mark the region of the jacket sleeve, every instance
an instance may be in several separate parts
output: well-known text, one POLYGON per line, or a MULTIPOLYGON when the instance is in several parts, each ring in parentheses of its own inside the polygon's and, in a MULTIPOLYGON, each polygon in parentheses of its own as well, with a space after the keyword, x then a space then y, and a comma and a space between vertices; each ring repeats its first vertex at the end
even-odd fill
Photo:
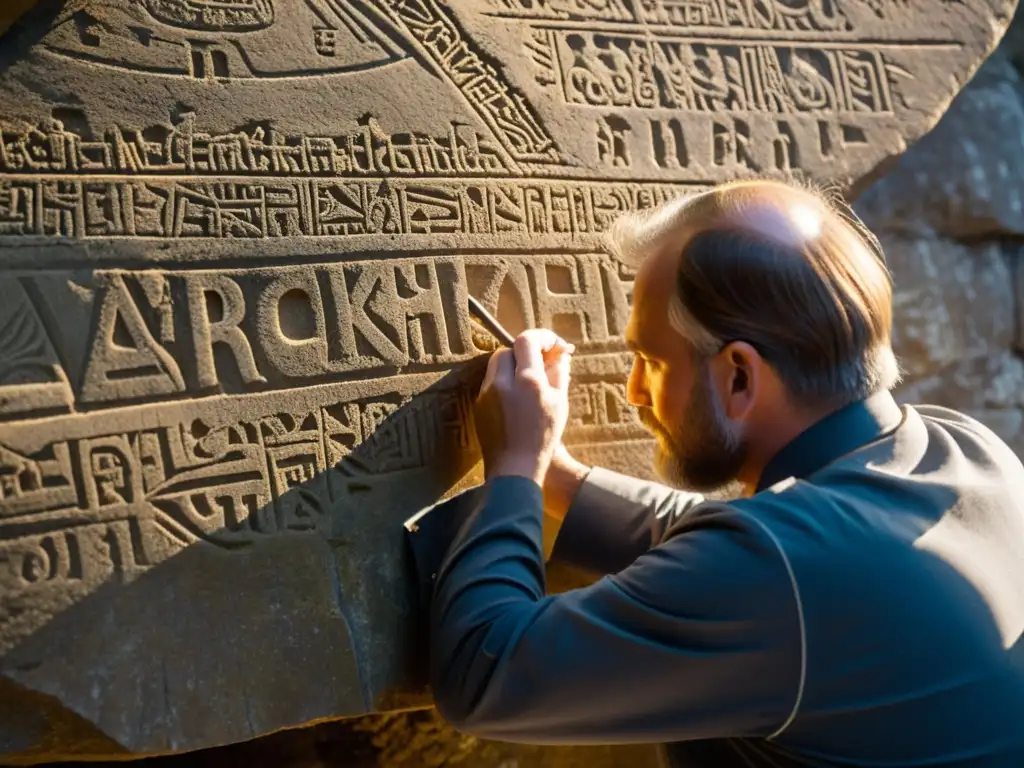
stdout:
POLYGON ((582 589, 545 597, 542 533, 542 492, 536 484, 524 478, 502 477, 489 480, 448 552, 436 579, 431 618, 431 683, 437 709, 457 729, 486 738, 535 743, 588 743, 659 742, 732 736, 767 736, 779 730, 790 719, 799 692, 802 658, 800 621, 789 573, 775 542, 743 513, 721 505, 674 529, 669 540, 646 551, 622 571, 582 589))
POLYGON ((631 477, 598 467, 593 467, 576 495, 559 530, 550 558, 601 575, 618 572, 650 548, 660 542, 665 532, 689 510, 705 500, 700 494, 674 490, 664 485, 631 477))

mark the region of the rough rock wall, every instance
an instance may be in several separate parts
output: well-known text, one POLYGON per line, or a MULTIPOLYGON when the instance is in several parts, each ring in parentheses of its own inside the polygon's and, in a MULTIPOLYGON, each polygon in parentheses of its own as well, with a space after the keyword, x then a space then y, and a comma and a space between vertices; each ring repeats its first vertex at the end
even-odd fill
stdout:
POLYGON ((1020 70, 1024 60, 1024 19, 1019 12, 1005 40, 953 103, 938 125, 902 156, 889 173, 860 196, 854 207, 882 241, 895 281, 894 343, 905 374, 898 392, 901 401, 931 403, 961 410, 983 421, 1024 457, 1024 233, 1024 83, 1020 70))
MULTIPOLYGON (((937 403, 968 412, 992 427, 1024 457, 1024 268, 1024 79, 1024 14, 1019 12, 1003 43, 954 102, 934 130, 915 144, 889 172, 861 195, 855 207, 881 238, 896 282, 896 343, 906 376, 899 396, 904 401, 937 403)), ((378 768, 637 768, 657 765, 655 753, 647 747, 544 748, 500 744, 458 734, 428 711, 414 713, 379 715, 281 733, 251 742, 182 756, 145 761, 147 768, 174 768, 216 766, 273 766, 283 768, 378 768)))

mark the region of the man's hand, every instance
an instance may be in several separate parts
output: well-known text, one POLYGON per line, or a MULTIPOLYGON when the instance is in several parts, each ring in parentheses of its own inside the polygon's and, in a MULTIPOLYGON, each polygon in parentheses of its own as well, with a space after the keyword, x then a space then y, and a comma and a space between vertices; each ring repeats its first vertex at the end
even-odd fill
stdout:
POLYGON ((517 475, 527 477, 542 485, 552 458, 559 445, 568 416, 568 391, 571 357, 574 347, 549 330, 535 329, 524 332, 517 338, 513 349, 500 349, 491 356, 474 412, 477 435, 483 453, 486 476, 517 475))

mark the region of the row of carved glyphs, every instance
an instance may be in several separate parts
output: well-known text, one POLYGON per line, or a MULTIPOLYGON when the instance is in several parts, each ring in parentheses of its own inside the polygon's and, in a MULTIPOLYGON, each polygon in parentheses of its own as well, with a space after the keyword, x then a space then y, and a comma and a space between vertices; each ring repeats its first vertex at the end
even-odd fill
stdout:
MULTIPOLYGON (((329 532, 331 510, 356 513, 361 493, 386 474, 386 483, 417 482, 406 474, 424 469, 443 457, 472 449, 471 393, 463 388, 420 394, 412 401, 397 394, 321 406, 300 414, 281 412, 225 423, 202 420, 73 440, 58 440, 27 456, 0 444, 0 594, 7 596, 24 590, 148 568, 181 548, 201 541, 229 550, 247 546, 263 536, 291 532, 329 532)), ((625 428, 625 436, 637 436, 635 413, 626 405, 623 381, 591 380, 574 385, 569 442, 588 439, 587 426, 625 428)))
POLYGON ((537 67, 536 80, 543 86, 557 86, 565 104, 582 106, 680 110, 688 112, 762 112, 784 114, 847 114, 884 115, 893 113, 893 79, 913 79, 911 74, 887 59, 879 48, 851 45, 822 47, 811 44, 746 41, 693 41, 588 31, 538 28, 526 31, 525 52, 537 67))
POLYGON ((208 237, 270 238, 296 236, 418 235, 431 234, 496 235, 579 234, 603 232, 621 213, 655 206, 693 186, 666 184, 522 181, 478 182, 334 181, 281 178, 212 180, 101 178, 35 175, 0 175, 0 236, 45 235, 82 238, 119 236, 165 238, 208 237))
MULTIPOLYGON (((364 43, 368 52, 376 48, 375 40, 382 43, 379 53, 389 50, 415 52, 424 64, 440 72, 462 95, 516 162, 556 163, 560 160, 554 144, 523 95, 508 83, 500 71, 486 60, 481 50, 461 29, 445 5, 437 0, 366 0, 347 11, 348 0, 329 0, 311 14, 325 23, 330 16, 345 28, 354 42, 364 43), (389 21, 386 29, 376 29, 375 14, 379 14, 389 21)), ((245 54, 248 41, 233 34, 216 42, 207 37, 179 41, 180 51, 189 61, 187 69, 181 69, 168 61, 161 74, 187 71, 195 78, 231 79, 231 61, 252 73, 245 54)), ((251 13, 256 6, 253 0, 218 9, 212 16, 203 13, 201 4, 177 0, 159 5, 150 0, 147 9, 155 19, 176 28, 210 33, 225 32, 238 33, 251 32, 273 25, 273 15, 263 24, 238 26, 230 21, 230 15, 251 13), (186 23, 178 14, 196 15, 186 23)), ((108 25, 83 10, 74 18, 81 47, 99 49, 106 34, 108 25)), ((337 31, 319 26, 311 30, 316 52, 321 57, 351 56, 358 58, 360 51, 339 51, 337 31)), ((152 37, 161 49, 169 42, 142 25, 130 24, 125 32, 133 39, 152 37)), ((282 22, 304 4, 302 0, 288 0, 282 22)), ((91 62, 78 48, 71 58, 91 62)), ((149 66, 160 60, 158 55, 142 58, 149 66)), ((268 8, 274 7, 266 0, 258 0, 268 8)), ((256 42, 256 58, 262 58, 256 42)), ((296 72, 309 77, 309 70, 296 72)))
MULTIPOLYGON (((153 195, 169 195, 168 189, 195 190, 195 196, 237 206, 267 201, 271 208, 291 202, 300 208, 301 216, 278 218, 281 222, 317 220, 332 210, 331 197, 349 204, 397 194, 398 206, 411 204, 403 181, 393 191, 367 185, 306 185, 303 193, 296 188, 301 179, 333 177, 500 177, 509 175, 495 147, 476 133, 466 134, 453 124, 447 139, 439 140, 414 134, 388 135, 371 116, 361 121, 359 131, 343 137, 284 136, 263 127, 215 135, 197 130, 195 114, 189 113, 170 124, 130 131, 113 126, 98 140, 67 130, 61 120, 53 117, 28 130, 0 132, 0 204, 7 208, 0 216, 0 233, 41 234, 56 229, 43 223, 47 216, 32 217, 32 201, 46 208, 47 196, 67 201, 110 188, 111 204, 101 200, 89 206, 94 212, 122 207, 133 189, 150 189, 153 195), (35 186, 33 192, 11 192, 48 179, 65 182, 63 186, 35 186), (216 177, 223 185, 198 184, 181 176, 216 177), (314 210, 302 212, 302 193, 314 210), (257 178, 232 183, 231 178, 250 175, 257 178), (131 176, 146 177, 133 186, 131 176), (98 175, 120 177, 89 180, 98 175)), ((730 165, 723 136, 736 133, 748 156, 758 155, 757 147, 773 153, 776 138, 815 128, 787 117, 753 129, 749 121, 736 117, 648 117, 612 112, 594 117, 596 160, 608 167, 630 167, 645 153, 654 167, 693 170, 730 165)), ((437 199, 440 208, 458 206, 469 219, 488 194, 482 185, 414 185, 412 203, 437 199)), ((514 212, 541 194, 534 185, 501 180, 490 194, 498 216, 523 222, 514 212)), ((568 192, 555 185, 550 193, 556 198, 569 194, 600 209, 608 186, 580 186, 568 192)), ((105 219, 92 217, 81 235, 130 234, 111 212, 105 219)), ((835 118, 816 122, 819 136, 856 129, 835 118)), ((818 160, 827 160, 829 149, 819 140, 815 148, 818 160)), ((287 234, 288 229, 259 227, 261 235, 287 234)), ((502 225, 495 223, 482 231, 499 231, 502 225)), ((742 152, 731 163, 743 166, 742 152)), ((122 215, 134 221, 133 208, 122 215)), ((632 206, 635 196, 623 188, 632 206)), ((797 166, 775 164, 782 170, 797 166)), ((404 232, 414 233, 411 221, 404 232)))
MULTIPOLYGON (((203 540, 228 549, 249 544, 258 536, 289 531, 329 531, 326 515, 333 504, 355 499, 373 477, 423 469, 440 459, 471 449, 471 395, 465 388, 425 392, 410 403, 409 395, 394 394, 323 405, 298 413, 274 412, 226 422, 216 416, 181 421, 180 411, 164 426, 50 443, 29 455, 0 444, 0 583, 28 585, 60 579, 84 579, 89 561, 81 556, 81 536, 108 538, 109 554, 100 561, 126 571, 162 560, 161 552, 203 540), (160 537, 148 545, 143 538, 160 537)), ((96 426, 110 430, 110 421, 96 426)))
POLYGON ((816 31, 833 33, 850 29, 850 25, 836 0, 635 0, 631 3, 627 0, 495 0, 495 15, 531 19, 601 21, 638 24, 647 27, 693 27, 730 28, 761 31, 816 31))
POLYGON ((107 128, 98 139, 69 129, 57 115, 27 130, 0 130, 0 173, 167 174, 290 176, 304 177, 427 176, 503 175, 508 173, 496 144, 464 124, 451 124, 447 136, 436 137, 414 132, 388 134, 371 115, 360 118, 356 129, 340 136, 284 135, 267 124, 214 135, 201 129, 195 113, 189 112, 144 129, 107 128))
POLYGON ((86 282, 69 274, 44 274, 0 279, 0 418, 23 418, 63 411, 113 407, 124 402, 184 399, 219 393, 253 393, 328 382, 437 371, 479 355, 465 308, 467 294, 475 295, 497 311, 511 327, 554 327, 573 341, 592 349, 619 348, 632 290, 631 273, 603 253, 575 255, 422 257, 282 267, 248 271, 99 271, 86 282), (47 334, 46 321, 55 317, 90 329, 89 334, 47 334))

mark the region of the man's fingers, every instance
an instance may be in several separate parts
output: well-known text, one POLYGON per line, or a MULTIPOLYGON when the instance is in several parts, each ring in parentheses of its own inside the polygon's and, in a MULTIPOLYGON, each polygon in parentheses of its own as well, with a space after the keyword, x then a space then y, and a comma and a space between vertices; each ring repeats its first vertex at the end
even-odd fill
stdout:
POLYGON ((561 354, 554 366, 549 367, 549 378, 553 386, 563 393, 568 391, 571 373, 571 364, 572 360, 571 353, 567 351, 561 354))
POLYGON ((515 375, 516 363, 512 350, 503 348, 493 352, 490 358, 480 390, 481 394, 492 388, 497 384, 507 383, 515 375))
POLYGON ((514 348, 517 372, 534 376, 544 375, 546 367, 551 363, 555 362, 563 355, 570 354, 575 350, 574 345, 564 340, 552 331, 548 329, 532 329, 522 333, 516 338, 514 348))
POLYGON ((518 375, 538 375, 544 372, 544 350, 546 346, 550 346, 557 337, 554 333, 545 329, 537 329, 522 333, 515 339, 514 350, 518 375))

